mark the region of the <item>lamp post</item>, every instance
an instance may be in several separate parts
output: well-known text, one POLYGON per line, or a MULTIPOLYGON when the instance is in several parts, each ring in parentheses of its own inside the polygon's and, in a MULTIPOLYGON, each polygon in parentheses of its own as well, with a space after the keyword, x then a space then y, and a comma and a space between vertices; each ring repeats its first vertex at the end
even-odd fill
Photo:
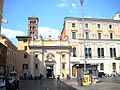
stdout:
POLYGON ((1 20, 0 25, 0 36, 1 34, 1 29, 2 23, 8 23, 8 19, 4 20, 1 20))
POLYGON ((81 7, 81 11, 82 23, 83 36, 83 50, 84 48, 83 53, 84 66, 84 74, 86 74, 86 65, 85 52, 85 38, 84 25, 84 15, 83 6, 84 0, 80 0, 81 7))

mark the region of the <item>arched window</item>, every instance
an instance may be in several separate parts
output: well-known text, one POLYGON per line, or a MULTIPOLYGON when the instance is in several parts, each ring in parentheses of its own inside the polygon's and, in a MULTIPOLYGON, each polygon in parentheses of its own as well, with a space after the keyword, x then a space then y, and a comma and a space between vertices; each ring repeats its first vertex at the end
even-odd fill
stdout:
POLYGON ((113 33, 110 33, 110 39, 113 39, 113 33))
POLYGON ((76 57, 76 48, 74 46, 73 51, 73 57, 76 57))

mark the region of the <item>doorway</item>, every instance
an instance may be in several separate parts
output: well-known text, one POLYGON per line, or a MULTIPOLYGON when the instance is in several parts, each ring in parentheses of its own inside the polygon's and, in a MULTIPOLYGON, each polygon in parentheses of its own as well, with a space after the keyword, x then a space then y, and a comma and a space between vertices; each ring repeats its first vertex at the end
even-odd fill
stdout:
POLYGON ((53 78, 53 74, 54 76, 53 71, 53 65, 47 65, 46 68, 46 74, 47 78, 53 78))

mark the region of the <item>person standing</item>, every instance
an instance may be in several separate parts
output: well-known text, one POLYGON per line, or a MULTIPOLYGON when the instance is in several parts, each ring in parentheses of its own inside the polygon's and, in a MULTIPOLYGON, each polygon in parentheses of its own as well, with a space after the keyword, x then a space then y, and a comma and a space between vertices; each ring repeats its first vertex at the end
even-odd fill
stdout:
POLYGON ((15 87, 10 83, 8 79, 6 79, 6 87, 5 85, 6 89, 7 90, 15 90, 15 87))
POLYGON ((61 83, 60 76, 59 74, 57 78, 57 83, 61 83))
POLYGON ((70 77, 67 73, 67 81, 71 81, 70 77))
POLYGON ((14 81, 14 86, 16 90, 19 90, 19 81, 17 77, 14 81))

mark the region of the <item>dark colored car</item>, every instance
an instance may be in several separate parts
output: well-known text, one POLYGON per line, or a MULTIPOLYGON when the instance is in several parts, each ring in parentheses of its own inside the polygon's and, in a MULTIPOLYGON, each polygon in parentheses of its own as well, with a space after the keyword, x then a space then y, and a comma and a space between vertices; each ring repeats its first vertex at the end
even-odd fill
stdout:
POLYGON ((98 77, 104 77, 105 75, 105 73, 103 72, 98 72, 98 77))

